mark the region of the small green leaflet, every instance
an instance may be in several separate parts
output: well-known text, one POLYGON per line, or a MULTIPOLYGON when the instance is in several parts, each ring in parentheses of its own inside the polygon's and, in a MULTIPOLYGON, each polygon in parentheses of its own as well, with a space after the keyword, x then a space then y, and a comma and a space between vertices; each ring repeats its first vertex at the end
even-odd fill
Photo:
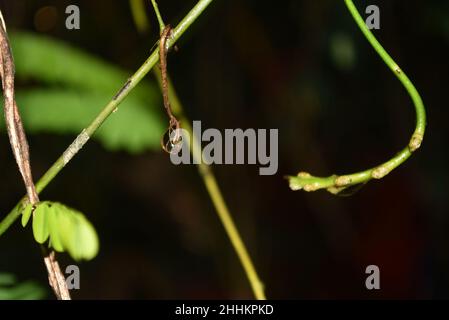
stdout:
POLYGON ((38 204, 34 212, 33 223, 32 222, 33 234, 35 239, 38 243, 42 244, 48 239, 49 235, 49 226, 48 219, 49 213, 51 206, 48 207, 46 203, 38 204))
MULTIPOLYGON (((78 260, 91 260, 97 255, 99 248, 99 242, 97 234, 91 223, 87 220, 83 214, 58 202, 44 201, 37 204, 34 213, 32 225, 33 233, 35 239, 38 243, 42 244, 49 240, 49 246, 58 252, 68 252, 73 259, 78 260)), ((22 213, 22 225, 25 227, 30 218, 32 211, 32 205, 27 205, 22 213)))
POLYGON ((22 217, 21 222, 23 227, 25 227, 29 220, 31 216, 32 212, 32 205, 30 204, 28 204, 25 208, 22 213, 22 217))

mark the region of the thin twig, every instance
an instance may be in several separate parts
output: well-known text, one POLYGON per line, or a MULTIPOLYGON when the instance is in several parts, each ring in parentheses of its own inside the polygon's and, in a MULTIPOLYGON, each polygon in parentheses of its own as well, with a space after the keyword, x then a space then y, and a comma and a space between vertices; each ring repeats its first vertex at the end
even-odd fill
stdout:
POLYGON ((170 102, 168 95, 167 69, 167 49, 166 45, 168 37, 170 36, 171 30, 170 25, 167 25, 163 30, 161 34, 160 41, 159 49, 160 57, 160 63, 162 82, 162 86, 163 98, 164 106, 168 115, 170 120, 175 119, 171 109, 170 102))
POLYGON ((44 258, 44 262, 46 266, 47 270, 49 270, 48 274, 49 282, 55 293, 55 294, 59 300, 71 300, 71 299, 65 278, 63 274, 60 269, 58 262, 56 259, 55 252, 52 250, 48 250, 41 244, 41 248, 44 258))
POLYGON ((167 142, 164 142, 164 135, 161 139, 161 145, 164 151, 170 153, 174 151, 176 146, 178 146, 182 139, 182 136, 180 132, 180 124, 176 117, 173 114, 170 103, 169 95, 168 91, 169 91, 167 71, 167 54, 168 50, 166 44, 171 34, 171 29, 170 25, 166 25, 161 33, 159 49, 162 86, 163 101, 165 109, 169 118, 169 125, 167 133, 168 134, 168 138, 167 142))
POLYGON ((153 8, 155 12, 158 22, 161 34, 165 27, 165 24, 160 13, 156 0, 151 0, 153 8))
MULTIPOLYGON (((1 23, 0 28, 0 72, 2 81, 4 100, 4 108, 7 131, 14 156, 26 187, 29 203, 34 206, 40 201, 32 178, 31 168, 29 156, 29 148, 19 111, 15 99, 14 76, 15 70, 14 63, 7 35, 5 22, 2 14, 0 10, 1 23)), ((58 299, 70 300, 70 295, 63 275, 55 258, 55 254, 53 251, 47 252, 45 249, 44 260, 49 276, 49 283, 58 299)))

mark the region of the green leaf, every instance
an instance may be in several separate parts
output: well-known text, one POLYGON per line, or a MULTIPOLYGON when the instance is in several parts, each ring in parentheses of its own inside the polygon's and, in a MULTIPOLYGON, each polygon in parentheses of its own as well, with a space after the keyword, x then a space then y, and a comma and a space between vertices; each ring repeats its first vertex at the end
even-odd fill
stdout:
POLYGON ((94 228, 90 222, 85 218, 83 214, 59 203, 54 203, 53 209, 58 212, 58 235, 60 243, 64 249, 66 251, 76 260, 82 260, 80 259, 90 260, 97 255, 99 248, 99 244, 98 237, 94 228))
POLYGON ((48 204, 45 202, 43 202, 38 204, 35 210, 33 218, 33 223, 32 223, 34 238, 38 243, 43 244, 47 240, 49 236, 48 221, 48 204))
POLYGON ((33 207, 31 204, 28 204, 24 209, 22 212, 22 217, 21 222, 23 227, 25 227, 27 224, 31 216, 33 207))
POLYGON ((58 209, 58 207, 55 203, 55 205, 51 206, 49 211, 48 214, 48 222, 50 238, 50 245, 55 251, 59 252, 63 252, 64 250, 61 239, 60 232, 61 234, 61 230, 59 227, 59 217, 60 213, 58 209))
POLYGON ((99 248, 99 242, 97 234, 91 223, 87 220, 83 214, 60 203, 45 201, 38 204, 33 217, 33 231, 36 241, 42 244, 49 238, 50 247, 59 252, 68 252, 74 260, 91 260, 98 254, 99 248))
POLYGON ((99 249, 99 245, 98 238, 96 234, 95 230, 88 220, 82 215, 78 214, 75 218, 76 222, 76 227, 74 231, 72 241, 70 244, 69 251, 74 259, 79 260, 83 259, 88 260, 94 258, 97 254, 99 249))
MULTIPOLYGON (((66 251, 68 251, 73 258, 76 259, 71 252, 73 251, 71 247, 73 245, 74 231, 76 227, 76 223, 75 216, 72 211, 66 210, 64 213, 60 214, 58 219, 59 223, 60 236, 62 244, 66 251)), ((61 209, 64 210, 64 208, 61 209)))

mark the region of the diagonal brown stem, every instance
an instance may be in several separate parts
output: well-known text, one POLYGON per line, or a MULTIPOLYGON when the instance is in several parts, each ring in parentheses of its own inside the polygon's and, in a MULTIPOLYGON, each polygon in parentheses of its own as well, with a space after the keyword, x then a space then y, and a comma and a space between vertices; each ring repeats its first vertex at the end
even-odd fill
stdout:
MULTIPOLYGON (((4 109, 6 125, 9 138, 13 153, 26 188, 29 202, 34 206, 39 202, 39 198, 32 177, 29 153, 29 148, 19 111, 15 99, 14 76, 15 70, 13 58, 9 42, 3 17, 0 10, 0 73, 2 81, 4 100, 4 109)), ((55 253, 52 251, 49 252, 42 246, 44 254, 44 260, 49 276, 49 282, 55 293, 58 299, 70 299, 70 295, 63 275, 55 258, 55 253)))
POLYGON ((48 271, 48 275, 49 283, 53 290, 58 300, 71 300, 70 294, 63 274, 60 269, 58 261, 56 259, 55 252, 52 250, 47 250, 42 244, 41 246, 42 251, 44 258, 44 262, 46 267, 48 271))
POLYGON ((29 154, 28 145, 20 116, 14 95, 14 64, 7 35, 1 24, 0 29, 0 64, 1 62, 0 73, 2 78, 2 82, 4 99, 4 111, 8 135, 16 161, 25 184, 29 200, 33 205, 39 201, 33 182, 29 160, 29 154))

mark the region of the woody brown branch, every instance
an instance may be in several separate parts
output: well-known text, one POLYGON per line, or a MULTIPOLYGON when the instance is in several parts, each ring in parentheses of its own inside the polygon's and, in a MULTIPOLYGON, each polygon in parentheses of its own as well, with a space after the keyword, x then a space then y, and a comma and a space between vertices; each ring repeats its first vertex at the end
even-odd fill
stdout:
MULTIPOLYGON (((6 126, 13 153, 26 188, 29 202, 34 206, 40 201, 33 181, 29 156, 29 148, 18 107, 15 100, 14 74, 15 70, 13 58, 9 42, 3 17, 0 10, 0 73, 2 81, 3 94, 4 98, 4 109, 6 126)), ((55 253, 51 250, 50 252, 43 248, 44 256, 44 260, 49 276, 49 284, 53 289, 57 298, 67 300, 71 298, 63 275, 55 258, 55 253)))

